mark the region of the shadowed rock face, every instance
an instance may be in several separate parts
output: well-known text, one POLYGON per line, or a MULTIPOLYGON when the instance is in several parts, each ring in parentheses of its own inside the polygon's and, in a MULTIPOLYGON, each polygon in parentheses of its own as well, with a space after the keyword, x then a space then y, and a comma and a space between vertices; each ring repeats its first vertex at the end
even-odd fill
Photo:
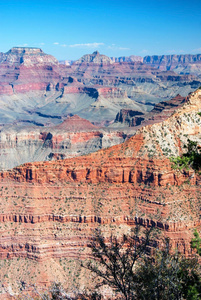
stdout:
POLYGON ((141 57, 132 55, 128 57, 120 57, 116 58, 112 57, 112 62, 133 62, 137 61, 151 66, 162 71, 172 70, 177 73, 180 74, 189 74, 200 75, 201 73, 201 68, 200 70, 201 62, 201 54, 194 54, 196 55, 188 54, 177 55, 173 54, 175 55, 157 55, 141 57))
MULTIPOLYGON (((56 279, 66 286, 73 286, 75 277, 77 284, 85 286, 89 283, 89 276, 84 269, 80 271, 77 260, 89 258, 89 249, 87 245, 90 239, 94 228, 102 229, 106 237, 110 235, 111 231, 119 236, 130 231, 131 227, 141 224, 148 227, 152 226, 162 230, 162 235, 170 238, 173 248, 177 248, 186 255, 191 255, 190 241, 195 227, 199 230, 201 224, 200 213, 201 178, 199 173, 195 173, 192 169, 180 171, 172 169, 169 157, 180 155, 186 151, 185 147, 188 137, 200 145, 201 135, 201 116, 197 113, 201 111, 201 90, 197 90, 186 99, 169 118, 156 124, 141 127, 134 136, 122 144, 81 157, 50 162, 28 163, 1 174, 1 186, 0 193, 1 199, 0 230, 2 237, 0 245, 1 271, 3 278, 3 290, 5 294, 11 285, 14 293, 20 290, 21 279, 28 286, 34 282, 41 287, 56 279), (19 267, 20 267, 19 283, 16 278, 19 267), (8 273, 8 278, 3 276, 8 273)), ((43 140, 52 141, 52 136, 48 133, 43 135, 43 140)))
POLYGON ((191 74, 200 75, 201 73, 200 66, 201 68, 201 54, 197 54, 193 55, 189 54, 190 55, 166 55, 156 56, 158 55, 152 56, 148 56, 144 57, 143 62, 154 67, 164 71, 169 70, 173 70, 177 73, 182 74, 191 74))
POLYGON ((128 110, 122 109, 117 115, 115 121, 117 124, 120 123, 126 126, 133 127, 134 127, 138 129, 140 125, 143 126, 160 122, 167 119, 168 118, 180 107, 186 102, 187 102, 188 98, 178 95, 172 99, 168 101, 163 101, 155 105, 153 109, 148 113, 144 113, 146 114, 136 111, 132 110, 128 110))
POLYGON ((27 127, 19 124, 11 129, 10 127, 4 126, 0 133, 0 169, 9 169, 27 162, 56 160, 90 153, 98 150, 107 147, 124 142, 124 141, 132 135, 123 131, 111 130, 107 130, 103 128, 99 128, 88 121, 76 115, 70 116, 57 126, 35 126, 28 125, 27 127))

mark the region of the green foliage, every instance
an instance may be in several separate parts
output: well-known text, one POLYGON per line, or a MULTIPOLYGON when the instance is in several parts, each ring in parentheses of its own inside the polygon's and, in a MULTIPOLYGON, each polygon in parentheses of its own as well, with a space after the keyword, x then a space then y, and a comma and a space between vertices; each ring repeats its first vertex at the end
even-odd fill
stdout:
POLYGON ((187 148, 187 152, 180 157, 171 157, 170 160, 173 163, 172 166, 173 169, 179 169, 179 170, 192 168, 197 171, 201 168, 201 155, 198 150, 198 147, 197 142, 192 141, 188 139, 188 144, 183 147, 187 148))
MULTIPOLYGON (((139 226, 129 235, 125 235, 121 238, 111 235, 109 239, 104 237, 100 231, 96 231, 94 238, 91 245, 93 260, 83 267, 92 271, 95 275, 101 279, 91 292, 82 294, 74 292, 74 296, 71 296, 68 292, 64 290, 61 284, 54 283, 47 292, 37 299, 44 300, 101 300, 102 296, 98 294, 96 288, 105 285, 110 286, 117 294, 111 299, 140 300, 201 300, 201 271, 199 262, 197 257, 187 259, 177 252, 170 251, 169 239, 165 239, 159 243, 163 246, 157 249, 158 242, 154 242, 159 237, 153 229, 141 231, 139 226), (150 256, 150 249, 155 250, 150 256)), ((201 256, 201 239, 196 229, 191 244, 201 256)))
POLYGON ((169 243, 166 240, 166 248, 157 251, 154 257, 150 258, 149 257, 144 260, 138 271, 138 275, 140 284, 140 289, 136 292, 138 292, 137 299, 141 300, 142 299, 165 300, 184 299, 188 300, 193 299, 200 299, 199 297, 195 298, 201 291, 200 282, 201 284, 200 277, 198 267, 198 263, 197 259, 186 259, 176 252, 174 253, 170 253, 169 243))
POLYGON ((198 289, 197 290, 196 286, 189 286, 188 292, 187 294, 187 298, 185 299, 190 300, 196 300, 200 299, 198 289))
POLYGON ((100 283, 96 285, 96 288, 103 285, 108 285, 113 288, 116 292, 120 293, 125 300, 135 299, 135 293, 138 280, 135 271, 137 263, 146 253, 150 240, 151 230, 145 231, 140 240, 139 235, 140 227, 136 227, 132 235, 126 236, 124 235, 121 239, 117 239, 117 237, 111 235, 108 241, 104 238, 100 231, 95 232, 94 240, 91 245, 94 261, 88 263, 85 267, 90 270, 102 279, 100 283), (98 264, 96 263, 98 260, 98 264))
POLYGON ((191 246, 192 248, 197 250, 197 252, 201 257, 201 239, 196 229, 195 228, 194 235, 195 239, 194 237, 191 242, 191 246))
POLYGON ((173 164, 172 163, 172 168, 175 169, 183 170, 184 169, 189 169, 189 166, 191 162, 189 157, 183 156, 181 157, 171 157, 170 160, 173 164))
POLYGON ((86 267, 103 280, 97 286, 107 285, 114 289, 116 292, 121 294, 121 299, 130 300, 172 300, 176 299, 181 300, 200 299, 201 291, 200 267, 196 258, 187 259, 176 252, 171 254, 168 239, 164 240, 164 247, 161 249, 156 249, 154 254, 150 256, 147 250, 155 243, 151 240, 152 234, 148 231, 141 239, 138 228, 131 236, 125 236, 121 239, 112 236, 109 241, 104 238, 100 232, 97 233, 92 244, 92 253, 94 261, 90 262, 86 267))
POLYGON ((201 116, 201 112, 199 112, 198 115, 201 116))

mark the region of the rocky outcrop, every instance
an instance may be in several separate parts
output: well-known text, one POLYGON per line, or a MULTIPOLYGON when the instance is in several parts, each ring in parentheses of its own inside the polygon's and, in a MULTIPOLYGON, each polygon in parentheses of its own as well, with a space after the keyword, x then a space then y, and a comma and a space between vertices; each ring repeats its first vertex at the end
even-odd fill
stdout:
POLYGON ((125 126, 134 127, 140 125, 144 119, 145 114, 142 113, 142 112, 131 110, 122 109, 117 115, 115 120, 116 124, 118 122, 125 125, 125 126))
POLYGON ((143 62, 143 57, 139 56, 132 55, 130 56, 114 57, 111 57, 111 60, 114 62, 143 62))
POLYGON ((36 64, 38 65, 43 64, 53 65, 58 64, 58 61, 53 56, 45 54, 40 48, 22 47, 14 47, 0 57, 0 63, 1 63, 18 66, 22 64, 26 66, 31 66, 36 64))
POLYGON ((69 117, 60 124, 54 127, 54 129, 59 130, 63 130, 73 132, 83 132, 93 130, 97 130, 98 128, 98 127, 94 125, 90 122, 87 120, 83 119, 76 115, 69 117))
POLYGON ((163 101, 155 105, 153 109, 148 113, 143 113, 138 111, 122 109, 117 115, 115 121, 116 123, 120 123, 124 125, 125 126, 133 127, 140 126, 145 126, 151 124, 157 123, 163 121, 167 119, 180 107, 186 102, 188 101, 188 97, 183 97, 179 95, 177 95, 177 96, 168 101, 163 101))
POLYGON ((106 55, 102 55, 97 51, 96 51, 91 54, 87 54, 83 56, 78 60, 73 63, 76 64, 89 63, 98 64, 111 64, 112 62, 112 60, 108 57, 106 55))
POLYGON ((130 134, 123 131, 111 130, 109 131, 99 128, 88 121, 76 115, 69 117, 61 123, 55 126, 48 127, 44 126, 39 126, 27 125, 27 127, 16 125, 11 129, 8 127, 3 127, 0 133, 0 169, 9 169, 27 162, 56 160, 76 156, 87 154, 98 150, 107 147, 124 142, 129 135, 130 134))

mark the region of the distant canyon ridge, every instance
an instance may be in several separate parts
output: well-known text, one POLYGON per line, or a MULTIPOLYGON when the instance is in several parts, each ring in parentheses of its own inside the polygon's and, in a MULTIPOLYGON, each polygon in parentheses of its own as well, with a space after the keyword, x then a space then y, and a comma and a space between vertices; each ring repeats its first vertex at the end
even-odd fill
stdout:
MULTIPOLYGON (((171 70, 179 74, 191 74, 200 75, 201 73, 200 65, 201 63, 201 54, 184 54, 176 55, 178 54, 173 54, 171 55, 161 55, 145 56, 145 57, 133 55, 129 56, 113 57, 107 58, 107 62, 110 63, 116 63, 129 62, 131 63, 136 62, 140 62, 149 65, 162 71, 167 71, 171 70)), ((88 60, 88 62, 93 62, 93 60, 92 55, 86 55, 77 61, 69 60, 65 60, 59 62, 69 65, 79 62, 88 60)), ((94 53, 96 54, 99 52, 95 51, 94 53)))
POLYGON ((54 57, 45 53, 40 48, 15 47, 5 53, 0 53, 0 169, 7 169, 26 162, 61 159, 93 152, 106 147, 121 143, 131 136, 135 134, 137 127, 142 126, 144 121, 152 123, 167 115, 167 106, 173 111, 175 106, 180 105, 180 101, 184 101, 185 97, 201 85, 201 55, 177 55, 147 56, 143 58, 138 56, 111 58, 101 54, 98 51, 85 55, 76 61, 66 61, 60 62, 54 57), (174 97, 172 105, 165 103, 174 97), (163 110, 163 117, 157 114, 163 110))

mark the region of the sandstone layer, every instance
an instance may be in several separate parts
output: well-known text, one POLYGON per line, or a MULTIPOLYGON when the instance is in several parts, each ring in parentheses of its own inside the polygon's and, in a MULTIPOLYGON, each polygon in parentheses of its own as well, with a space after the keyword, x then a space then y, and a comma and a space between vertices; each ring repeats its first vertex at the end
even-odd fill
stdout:
POLYGON ((168 119, 156 124, 144 126, 137 131, 135 135, 122 144, 81 157, 70 159, 48 162, 28 163, 1 174, 1 202, 0 229, 2 237, 0 247, 2 285, 1 290, 3 295, 20 293, 20 289, 29 290, 31 284, 36 283, 43 288, 54 280, 61 281, 65 287, 74 289, 77 284, 81 290, 90 280, 90 274, 79 268, 79 259, 85 260, 89 255, 89 250, 87 246, 92 236, 94 228, 100 227, 106 236, 113 232, 118 235, 129 232, 135 224, 161 229, 161 234, 170 237, 172 246, 186 255, 191 255, 190 241, 196 227, 200 232, 200 191, 201 175, 192 169, 179 171, 172 169, 169 157, 180 155, 186 151, 185 146, 188 138, 200 144, 201 136, 201 118, 199 114, 201 110, 201 90, 197 90, 188 97, 182 106, 177 109, 168 119))

